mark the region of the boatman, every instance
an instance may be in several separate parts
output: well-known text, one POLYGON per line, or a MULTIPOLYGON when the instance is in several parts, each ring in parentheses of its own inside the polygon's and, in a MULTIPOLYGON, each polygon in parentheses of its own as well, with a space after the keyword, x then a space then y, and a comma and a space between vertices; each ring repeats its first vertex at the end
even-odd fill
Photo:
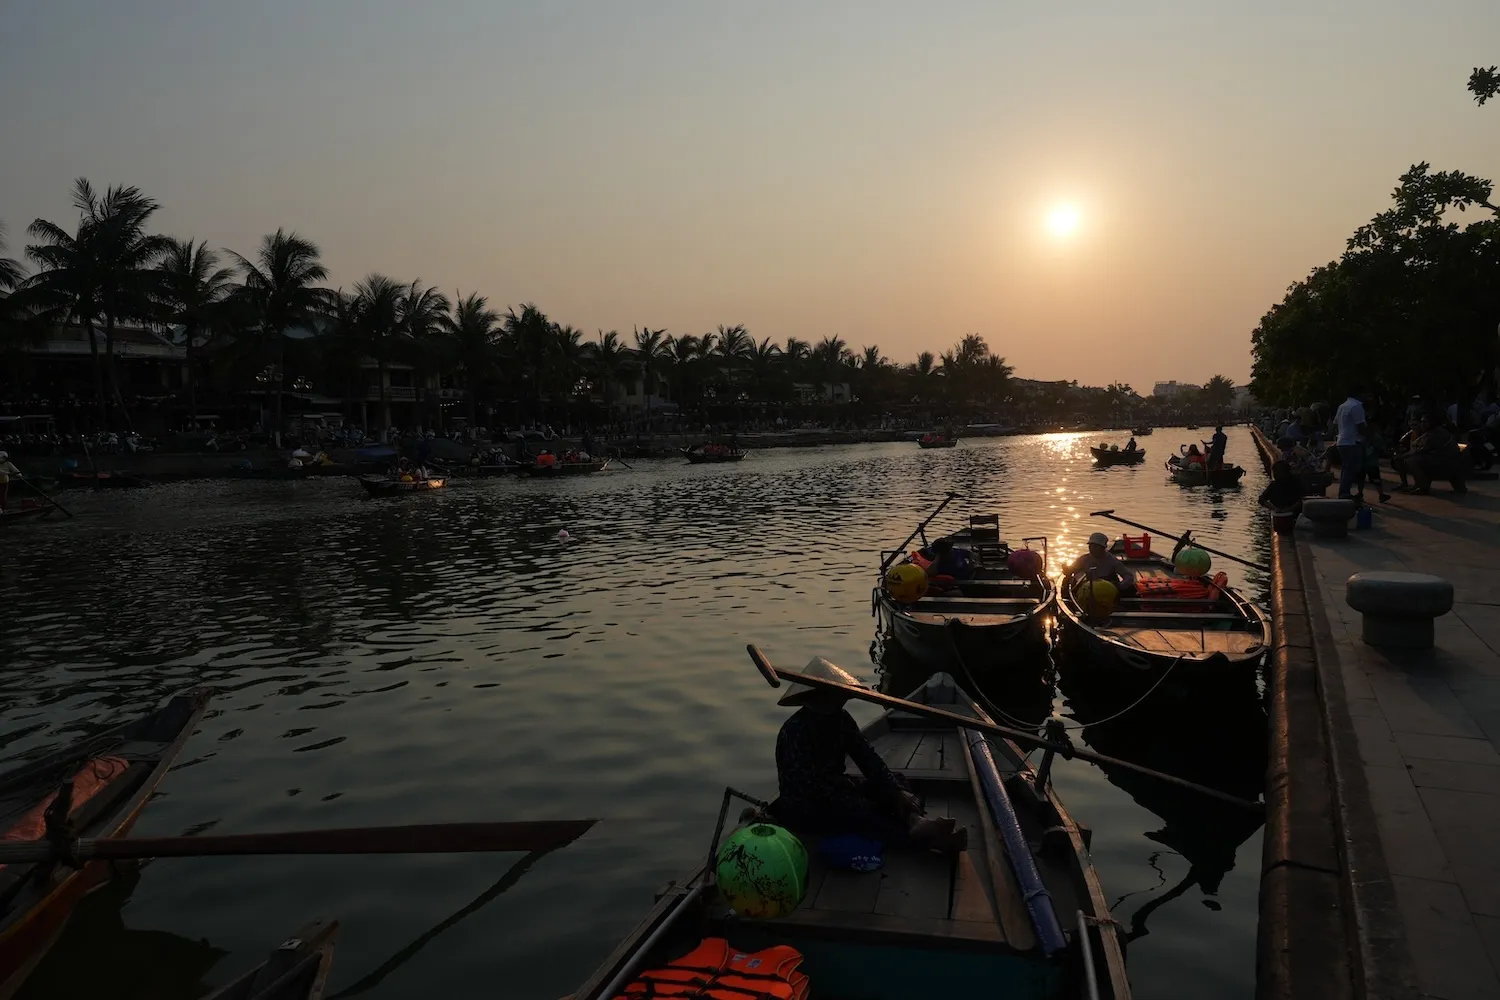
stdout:
POLYGON ((1210 441, 1205 443, 1208 449, 1207 456, 1207 468, 1211 470, 1222 468, 1227 444, 1227 437, 1223 431, 1222 425, 1215 426, 1215 432, 1210 441))
MULTIPOLYGON (((838 691, 793 683, 777 704, 799 708, 781 727, 775 747, 779 794, 772 810, 773 818, 797 833, 830 835, 853 834, 893 847, 915 846, 957 853, 967 846, 967 830, 955 828, 953 819, 925 816, 918 802, 861 733, 857 724, 844 708, 848 696, 838 691), (846 759, 854 761, 863 777, 854 779, 846 774, 846 759)), ((816 658, 804 669, 808 675, 858 687, 857 679, 827 660, 816 658)))
POLYGON ((1088 538, 1088 551, 1076 559, 1070 569, 1070 575, 1085 575, 1088 580, 1108 580, 1116 586, 1121 594, 1133 591, 1135 584, 1135 574, 1118 559, 1109 549, 1109 537, 1102 532, 1095 532, 1088 538))
POLYGON ((9 459, 8 453, 0 450, 0 509, 5 509, 8 501, 8 489, 11 476, 21 477, 21 472, 9 459))

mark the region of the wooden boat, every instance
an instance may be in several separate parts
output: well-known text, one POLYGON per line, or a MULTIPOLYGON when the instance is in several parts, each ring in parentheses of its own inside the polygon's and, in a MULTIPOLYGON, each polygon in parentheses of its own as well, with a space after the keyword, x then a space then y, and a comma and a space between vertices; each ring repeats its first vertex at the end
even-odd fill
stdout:
POLYGON ((1141 426, 1133 429, 1132 434, 1137 437, 1144 436, 1150 436, 1153 432, 1153 428, 1149 426, 1141 426))
MULTIPOLYGON (((67 782, 71 797, 70 825, 74 836, 97 839, 125 836, 192 734, 209 698, 207 690, 197 690, 173 699, 161 709, 135 721, 111 729, 0 775, 0 826, 11 839, 34 840, 45 835, 44 815, 67 782)), ((0 866, 0 1000, 8 1000, 60 935, 75 904, 86 894, 110 881, 116 872, 108 861, 91 861, 76 869, 64 864, 0 866)))
POLYGON ((385 476, 362 476, 359 481, 366 491, 373 496, 399 496, 440 489, 446 486, 446 479, 439 477, 417 478, 407 482, 385 476))
POLYGON ((58 473, 57 482, 58 488, 73 489, 97 489, 140 488, 150 485, 148 481, 138 476, 111 472, 92 472, 64 471, 58 473))
POLYGON ((1126 450, 1091 446, 1090 449, 1097 464, 1102 466, 1133 465, 1144 462, 1146 454, 1145 449, 1126 450))
POLYGON ((1118 538, 1110 549, 1136 577, 1136 594, 1120 598, 1108 618, 1091 617, 1080 605, 1071 585, 1063 584, 1058 601, 1064 644, 1073 655, 1063 657, 1062 669, 1080 671, 1132 688, 1153 685, 1170 669, 1172 684, 1194 686, 1254 684, 1257 669, 1268 656, 1271 628, 1266 614, 1229 584, 1222 572, 1211 579, 1187 577, 1177 572, 1170 558, 1152 553, 1141 556, 1126 555, 1118 538))
MULTIPOLYGON (((705 937, 725 938, 736 952, 752 952, 774 945, 792 946, 801 955, 809 996, 892 1000, 944 996, 995 996, 1015 1000, 1126 1000, 1130 995, 1120 936, 1087 853, 1087 833, 1073 821, 1051 787, 1009 742, 984 739, 964 728, 896 711, 884 714, 862 730, 875 749, 924 799, 929 815, 950 816, 968 832, 968 848, 952 856, 887 846, 881 872, 857 872, 825 868, 809 836, 810 867, 802 903, 787 916, 756 921, 738 915, 719 897, 707 865, 665 889, 652 910, 574 994, 572 1000, 613 1000, 642 972, 689 953, 705 937)), ((948 675, 938 673, 909 699, 989 721, 948 675)))
POLYGON ((56 509, 51 502, 32 497, 13 500, 5 507, 0 509, 0 524, 32 517, 45 517, 56 509))
POLYGON ((747 453, 746 449, 736 448, 710 452, 705 450, 702 445, 697 447, 681 449, 683 454, 691 464, 707 464, 737 462, 743 460, 747 453))
POLYGON ((1197 469, 1189 468, 1180 456, 1173 456, 1166 462, 1166 468, 1173 482, 1182 486, 1208 486, 1221 488, 1236 486, 1247 471, 1243 468, 1236 465, 1226 465, 1217 469, 1201 468, 1197 469))
POLYGON ((560 460, 552 465, 531 464, 523 467, 524 474, 534 477, 555 477, 593 474, 604 470, 610 463, 609 459, 581 462, 565 462, 560 460))
POLYGON ((271 953, 264 962, 207 996, 202 1000, 319 1000, 323 995, 338 929, 337 921, 316 921, 305 926, 271 953))
POLYGON ((919 448, 926 449, 951 448, 956 446, 957 442, 957 438, 928 434, 918 439, 919 448))
MULTIPOLYGON (((969 673, 977 679, 1003 667, 1006 661, 1025 660, 1016 655, 1022 647, 1045 642, 1044 616, 1054 602, 1055 586, 1044 570, 1040 577, 1023 577, 1011 571, 1007 563, 1013 549, 999 538, 997 515, 975 515, 967 528, 947 536, 957 549, 967 549, 976 568, 972 578, 954 581, 948 594, 930 594, 911 604, 898 603, 880 586, 874 593, 877 617, 888 626, 902 649, 926 669, 969 673)), ((1039 552, 1045 569, 1046 538, 1023 539, 1043 542, 1039 552)), ((892 565, 887 561, 897 553, 882 553, 882 565, 892 565)))

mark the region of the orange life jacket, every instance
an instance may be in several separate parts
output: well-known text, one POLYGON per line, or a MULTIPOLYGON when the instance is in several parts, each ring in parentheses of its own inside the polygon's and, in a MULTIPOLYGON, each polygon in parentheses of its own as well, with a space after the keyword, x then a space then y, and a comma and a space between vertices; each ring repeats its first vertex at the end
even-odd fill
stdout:
MULTIPOLYGON (((88 760, 73 777, 72 810, 74 814, 86 803, 127 770, 130 763, 119 757, 102 757, 88 760)), ((33 841, 43 839, 46 834, 45 814, 56 798, 58 792, 54 790, 22 815, 16 822, 0 834, 0 841, 33 841)), ((6 865, 0 864, 1 871, 6 865)))
POLYGON ((738 952, 723 938, 705 938, 693 951, 658 968, 641 972, 615 1000, 645 1000, 662 997, 685 998, 712 998, 716 1000, 805 1000, 808 990, 808 978, 795 970, 803 960, 802 954, 790 946, 778 945, 752 953, 738 952))

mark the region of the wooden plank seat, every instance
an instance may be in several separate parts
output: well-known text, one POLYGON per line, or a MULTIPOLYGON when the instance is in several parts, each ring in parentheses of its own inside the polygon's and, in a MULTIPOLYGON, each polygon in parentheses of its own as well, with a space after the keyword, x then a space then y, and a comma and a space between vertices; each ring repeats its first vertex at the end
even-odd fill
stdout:
POLYGON ((1184 628, 1192 628, 1194 622, 1218 622, 1222 621, 1243 623, 1245 619, 1241 615, 1219 612, 1194 613, 1124 610, 1115 612, 1108 620, 1112 623, 1122 619, 1137 620, 1142 619, 1181 622, 1184 628))
POLYGON ((1036 598, 1003 598, 948 596, 939 595, 920 598, 916 603, 917 607, 926 609, 938 604, 972 608, 985 607, 1008 608, 1025 608, 1034 607, 1041 602, 1036 598))

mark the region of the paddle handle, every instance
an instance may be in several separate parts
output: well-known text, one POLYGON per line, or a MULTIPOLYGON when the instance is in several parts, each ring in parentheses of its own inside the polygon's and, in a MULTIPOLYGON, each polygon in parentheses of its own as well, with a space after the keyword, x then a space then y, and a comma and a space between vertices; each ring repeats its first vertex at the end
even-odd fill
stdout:
MULTIPOLYGON (((598 822, 594 819, 503 823, 464 823, 180 837, 78 839, 69 844, 73 858, 82 861, 104 859, 293 854, 299 855, 505 852, 530 852, 558 848, 576 839, 598 822)), ((35 863, 58 858, 57 846, 47 841, 0 843, 0 863, 35 863)))

